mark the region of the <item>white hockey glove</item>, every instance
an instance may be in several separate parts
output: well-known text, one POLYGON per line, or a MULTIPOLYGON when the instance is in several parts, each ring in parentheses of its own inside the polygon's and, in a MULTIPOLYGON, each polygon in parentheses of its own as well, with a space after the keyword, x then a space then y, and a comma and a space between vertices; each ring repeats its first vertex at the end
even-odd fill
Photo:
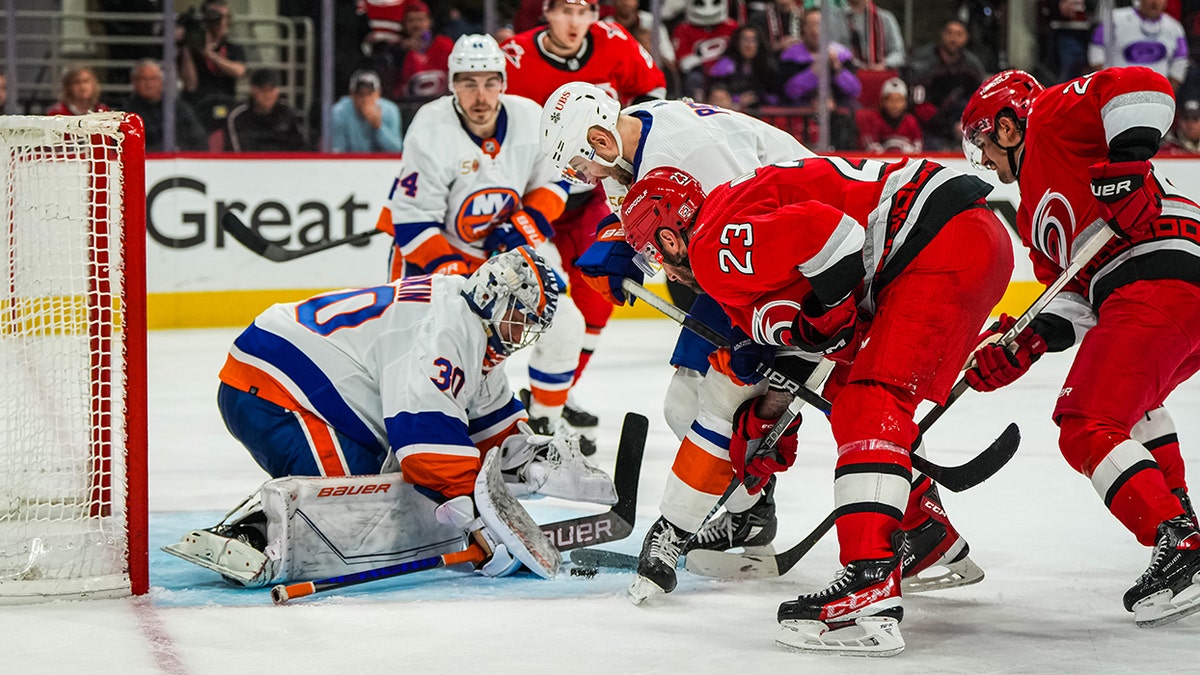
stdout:
POLYGON ((589 464, 580 451, 578 438, 553 437, 533 434, 527 424, 519 421, 517 429, 523 433, 506 438, 501 445, 501 466, 506 484, 513 497, 524 498, 546 496, 605 505, 615 504, 617 500, 616 489, 611 478, 601 470, 589 464))

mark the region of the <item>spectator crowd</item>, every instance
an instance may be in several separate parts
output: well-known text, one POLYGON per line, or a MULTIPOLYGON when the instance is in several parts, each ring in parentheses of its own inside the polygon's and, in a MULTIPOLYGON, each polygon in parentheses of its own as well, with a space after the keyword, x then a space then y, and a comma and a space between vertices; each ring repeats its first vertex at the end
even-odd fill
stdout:
MULTIPOLYGON (((819 118, 828 118, 830 150, 879 154, 956 151, 962 135, 957 123, 971 93, 1000 66, 995 36, 979 35, 999 26, 990 7, 1004 2, 961 0, 956 17, 943 22, 930 42, 907 46, 895 13, 869 0, 662 0, 657 21, 647 0, 600 0, 600 17, 638 41, 667 76, 669 97, 686 97, 759 116, 816 147, 819 118)), ((402 151, 405 123, 421 104, 448 93, 448 58, 456 37, 483 30, 481 1, 358 0, 339 4, 336 43, 339 98, 331 111, 330 147, 334 152, 397 153, 402 151)), ((250 67, 245 46, 229 38, 234 19, 229 0, 205 0, 179 17, 177 32, 175 151, 289 152, 316 149, 319 133, 307 127, 280 89, 282 73, 277 67, 250 67)), ((1200 58, 1200 0, 1037 0, 1038 58, 1033 72, 1045 84, 1061 82, 1109 66, 1144 65, 1168 76, 1178 94, 1177 123, 1164 142, 1165 151, 1180 154, 1200 153, 1200 72, 1192 58, 1200 58)), ((138 58, 128 74, 129 98, 105 101, 101 85, 112 78, 85 63, 64 70, 60 98, 44 112, 64 116, 111 109, 135 111, 146 120, 149 149, 163 151, 163 99, 167 86, 161 61, 144 49, 124 55, 138 58)), ((543 0, 499 0, 498 41, 543 22, 543 0)), ((127 24, 111 20, 109 33, 129 32, 127 24)), ((156 3, 124 3, 130 11, 144 11, 156 3)))

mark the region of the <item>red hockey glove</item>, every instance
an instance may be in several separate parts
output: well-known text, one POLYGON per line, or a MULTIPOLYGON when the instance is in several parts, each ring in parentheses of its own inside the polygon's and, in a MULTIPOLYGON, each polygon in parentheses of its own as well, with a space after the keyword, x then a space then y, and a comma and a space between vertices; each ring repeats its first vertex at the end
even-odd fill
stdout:
POLYGON ((819 354, 841 363, 850 363, 858 347, 856 336, 857 312, 856 300, 852 294, 838 304, 830 308, 823 307, 814 294, 809 293, 801 303, 801 310, 797 315, 792 325, 793 344, 803 351, 813 354, 819 354))
POLYGON ((790 423, 774 448, 769 453, 762 446, 762 441, 769 434, 778 418, 766 419, 759 417, 755 410, 758 397, 743 402, 735 413, 733 423, 733 434, 730 444, 730 460, 738 481, 745 484, 747 476, 754 476, 762 480, 747 490, 751 494, 755 494, 765 486, 769 477, 775 473, 785 471, 795 463, 797 451, 797 435, 802 419, 799 415, 790 423))
POLYGON ((1146 228, 1162 211, 1162 190, 1152 173, 1150 161, 1113 162, 1103 162, 1092 165, 1089 169, 1092 178, 1091 190, 1098 202, 1099 213, 1116 235, 1122 238, 1128 238, 1136 231, 1146 228))
POLYGON ((509 222, 496 225, 486 239, 484 245, 488 251, 508 251, 523 245, 528 245, 536 249, 540 244, 545 243, 549 237, 553 236, 553 229, 541 216, 535 217, 530 211, 522 210, 517 210, 511 215, 509 222))
MULTIPOLYGON (((992 391, 1012 383, 1027 371, 1047 350, 1047 342, 1028 325, 1017 337, 1014 343, 1017 347, 1013 353, 996 343, 985 344, 974 353, 975 365, 964 374, 969 386, 978 391, 985 392, 992 391)), ((981 335, 981 342, 988 340, 994 335, 1004 333, 1016 323, 1016 319, 1007 315, 1002 315, 999 321, 981 335)))

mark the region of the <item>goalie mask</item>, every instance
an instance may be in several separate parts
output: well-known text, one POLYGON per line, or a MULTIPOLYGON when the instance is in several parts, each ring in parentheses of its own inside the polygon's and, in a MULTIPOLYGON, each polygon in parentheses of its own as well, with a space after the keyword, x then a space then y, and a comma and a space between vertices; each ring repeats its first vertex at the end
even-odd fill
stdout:
POLYGON ((633 261, 650 276, 656 273, 661 265, 662 255, 658 247, 657 234, 660 229, 667 229, 675 233, 685 242, 705 197, 703 189, 698 180, 683 170, 669 167, 652 169, 644 177, 633 184, 622 205, 620 217, 625 231, 626 240, 637 253, 633 261))
POLYGON ((528 246, 523 246, 490 258, 464 284, 462 293, 472 311, 481 318, 488 337, 488 352, 484 362, 497 363, 515 351, 536 341, 551 324, 557 307, 559 288, 557 276, 545 261, 528 246))
POLYGON ((1034 100, 1045 88, 1029 73, 1018 70, 1008 70, 997 74, 986 80, 970 98, 961 117, 964 153, 975 168, 986 169, 983 163, 982 146, 985 137, 1007 152, 1014 173, 1019 173, 1019 167, 1015 154, 1022 143, 1011 146, 1000 145, 996 135, 998 120, 1001 116, 1007 116, 1014 120, 1022 134, 1034 100))
POLYGON ((594 161, 606 167, 618 166, 632 173, 632 167, 620 157, 623 152, 621 138, 616 130, 621 105, 608 92, 596 85, 582 82, 571 82, 560 87, 551 94, 542 112, 540 123, 540 143, 543 152, 568 180, 579 183, 595 183, 581 170, 587 162, 594 161), (618 157, 612 162, 599 157, 588 141, 588 134, 593 125, 609 131, 615 139, 618 157))

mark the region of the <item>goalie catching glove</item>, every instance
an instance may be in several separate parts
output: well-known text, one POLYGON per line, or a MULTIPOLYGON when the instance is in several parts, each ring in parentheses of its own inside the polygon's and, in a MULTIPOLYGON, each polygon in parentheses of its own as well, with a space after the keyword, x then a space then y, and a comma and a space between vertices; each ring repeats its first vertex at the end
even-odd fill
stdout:
POLYGON ((531 210, 516 210, 507 222, 495 226, 484 242, 485 250, 502 252, 516 249, 524 245, 528 245, 535 249, 553 236, 553 229, 547 220, 535 211, 531 210))
POLYGON ((1046 340, 1030 326, 1025 327, 1017 336, 1013 343, 1016 348, 1012 351, 994 342, 995 336, 1004 334, 1016 324, 1016 319, 1003 313, 998 321, 980 336, 981 343, 985 343, 974 354, 974 366, 966 371, 965 377, 969 386, 978 391, 987 392, 996 390, 1013 382, 1026 372, 1048 349, 1046 340))
POLYGON ((801 301, 801 310, 797 315, 792 326, 793 344, 804 352, 821 355, 839 363, 848 363, 852 361, 858 347, 856 331, 858 327, 857 314, 857 304, 853 293, 831 307, 825 307, 812 292, 801 301))
POLYGON ((510 493, 517 498, 548 496, 577 501, 609 505, 617 503, 617 492, 612 479, 602 471, 588 463, 580 451, 578 439, 535 434, 524 420, 518 423, 518 433, 505 438, 499 449, 501 471, 510 493))
POLYGON ((596 240, 576 262, 576 266, 583 272, 585 282, 613 304, 622 305, 628 300, 631 306, 634 300, 627 297, 622 287, 623 278, 631 278, 640 284, 644 281, 644 274, 635 263, 636 252, 626 241, 623 227, 615 215, 611 215, 602 221, 598 229, 596 240))
POLYGON ((1162 190, 1152 172, 1151 162, 1144 161, 1102 162, 1090 166, 1091 190, 1098 203, 1098 212, 1117 236, 1127 239, 1137 231, 1146 229, 1162 212, 1162 190))
POLYGON ((802 419, 799 415, 789 424, 771 452, 763 452, 762 441, 771 431, 779 418, 761 418, 755 409, 760 396, 744 401, 735 413, 733 421, 733 434, 730 441, 730 460, 738 481, 745 484, 747 475, 761 479, 755 486, 746 488, 749 494, 755 494, 763 488, 772 474, 785 471, 795 463, 797 452, 797 435, 802 419))

